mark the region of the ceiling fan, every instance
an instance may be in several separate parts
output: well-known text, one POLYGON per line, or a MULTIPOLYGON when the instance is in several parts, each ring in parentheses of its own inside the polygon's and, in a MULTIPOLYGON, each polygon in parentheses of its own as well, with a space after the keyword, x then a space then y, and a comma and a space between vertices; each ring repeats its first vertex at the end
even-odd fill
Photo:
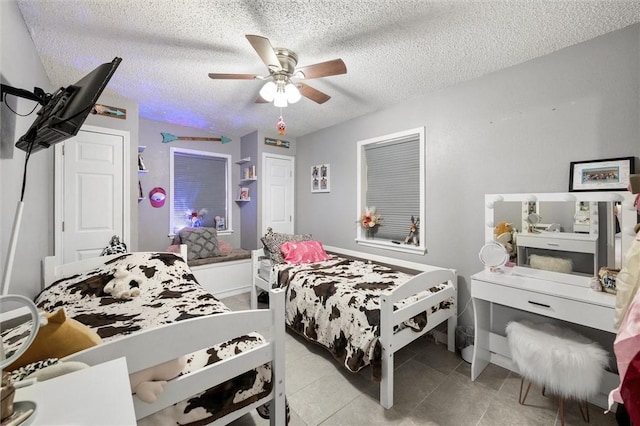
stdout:
POLYGON ((343 74, 347 72, 344 62, 340 59, 333 60, 301 67, 297 67, 298 58, 296 53, 286 48, 273 48, 268 38, 255 35, 245 35, 249 41, 267 67, 270 75, 208 73, 209 77, 213 79, 251 79, 268 80, 260 91, 260 96, 255 103, 273 102, 276 107, 286 107, 288 103, 295 103, 303 96, 319 104, 329 101, 330 96, 301 82, 294 82, 293 79, 311 79, 343 74))

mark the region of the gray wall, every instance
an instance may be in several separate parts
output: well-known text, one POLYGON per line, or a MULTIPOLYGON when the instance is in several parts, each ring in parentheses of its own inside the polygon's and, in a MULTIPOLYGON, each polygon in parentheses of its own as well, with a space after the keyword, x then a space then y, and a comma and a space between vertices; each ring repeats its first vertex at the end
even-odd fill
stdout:
MULTIPOLYGON (((35 296, 41 287, 41 262, 43 258, 54 254, 53 201, 54 194, 53 179, 53 149, 38 152, 31 156, 29 162, 22 223, 19 232, 19 236, 10 289, 11 293, 35 296)), ((0 75, 4 84, 31 91, 37 86, 49 93, 58 89, 50 84, 15 1, 1 1, 0 6, 1 30, 1 48, 0 75)), ((0 266, 3 276, 16 206, 20 197, 20 190, 25 156, 23 151, 13 148, 17 139, 25 133, 36 117, 35 112, 27 117, 15 116, 2 102, 2 136, 0 143, 0 258, 3 262, 0 266)), ((106 92, 98 102, 127 108, 127 120, 119 120, 90 114, 85 124, 129 131, 132 154, 137 150, 138 105, 129 100, 109 96, 106 92)), ((131 241, 126 241, 134 251, 137 247, 137 210, 135 201, 137 181, 132 183, 131 241)), ((35 103, 19 98, 16 104, 10 99, 12 107, 23 114, 31 110, 35 103)), ((131 168, 135 167, 133 154, 131 168)), ((106 57, 104 63, 114 58, 106 57)), ((74 84, 75 79, 64 84, 74 84)))
POLYGON ((241 210, 241 221, 242 225, 241 234, 241 247, 247 249, 257 249, 259 207, 258 206, 261 199, 258 189, 258 184, 263 176, 261 172, 261 164, 258 153, 258 132, 255 131, 241 138, 241 159, 249 158, 250 161, 237 167, 241 174, 245 167, 255 166, 256 170, 257 181, 244 185, 250 189, 250 197, 251 201, 238 203, 241 210))
MULTIPOLYGON (((296 165, 299 177, 296 194, 297 231, 311 233, 326 244, 457 269, 459 276, 459 310, 463 311, 470 298, 470 275, 482 269, 477 253, 484 240, 483 199, 485 193, 514 192, 563 192, 568 190, 569 162, 576 161, 640 155, 640 53, 640 24, 630 27, 531 61, 452 87, 437 91, 372 114, 298 138, 296 165), (426 229, 427 255, 419 256, 359 247, 354 241, 356 229, 356 141, 412 128, 426 126, 427 157, 426 216, 420 222, 426 229), (312 164, 330 163, 333 183, 330 193, 310 194, 305 172, 312 164)), ((463 323, 472 324, 472 309, 468 308, 460 318, 463 323)))
POLYGON ((264 207, 264 201, 262 194, 264 187, 264 182, 263 157, 265 153, 296 157, 296 139, 285 135, 281 136, 274 131, 265 132, 261 131, 256 131, 242 137, 242 158, 251 157, 251 163, 256 165, 257 182, 253 183, 249 185, 251 192, 251 201, 246 203, 242 203, 242 232, 241 247, 247 249, 256 249, 262 246, 260 239, 264 233, 262 221, 262 210, 264 207), (265 138, 269 138, 277 140, 281 140, 289 142, 289 148, 285 148, 280 146, 266 145, 265 138))
MULTIPOLYGON (((24 213, 21 227, 9 293, 33 296, 39 291, 41 283, 40 263, 43 257, 52 254, 53 246, 53 191, 53 150, 45 150, 33 155, 29 161, 24 213)), ((4 84, 31 91, 37 86, 50 93, 53 89, 46 75, 16 4, 12 1, 1 1, 0 6, 1 49, 0 74, 4 84)), ((2 277, 4 272, 12 226, 17 204, 20 198, 21 182, 25 157, 24 152, 14 147, 15 141, 25 133, 35 118, 35 113, 26 117, 19 117, 8 111, 6 105, 2 102, 2 132, 0 160, 0 254, 2 277)), ((24 114, 34 108, 35 102, 19 99, 16 106, 18 112, 24 114)))
MULTIPOLYGON (((169 236, 169 227, 170 207, 169 200, 161 207, 155 208, 149 203, 148 194, 153 187, 162 187, 170 197, 170 148, 173 147, 214 152, 231 155, 233 163, 240 159, 240 137, 233 135, 224 135, 231 138, 231 142, 224 144, 219 142, 203 141, 186 141, 180 140, 168 143, 162 143, 161 132, 171 133, 177 136, 196 137, 219 137, 223 135, 213 134, 201 130, 148 120, 140 118, 139 123, 140 145, 146 146, 143 156, 145 165, 149 172, 138 176, 142 185, 143 193, 146 198, 138 203, 138 235, 140 251, 164 251, 171 242, 169 236)), ((240 214, 240 208, 235 201, 232 205, 232 223, 234 234, 219 237, 236 247, 240 246, 241 221, 240 214)), ((240 167, 232 163, 232 190, 236 192, 240 176, 240 167)), ((136 180, 136 187, 135 194, 138 193, 136 180)), ((137 173, 131 175, 135 178, 137 173)))

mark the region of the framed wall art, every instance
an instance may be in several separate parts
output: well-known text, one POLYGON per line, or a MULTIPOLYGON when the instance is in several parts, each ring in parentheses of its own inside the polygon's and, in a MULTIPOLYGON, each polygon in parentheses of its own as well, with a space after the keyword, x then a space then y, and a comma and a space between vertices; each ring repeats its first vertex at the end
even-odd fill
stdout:
POLYGON ((634 157, 623 157, 621 158, 616 158, 586 161, 571 162, 570 166, 569 191, 573 192, 586 191, 623 191, 627 190, 630 175, 634 173, 634 157))
POLYGON ((311 186, 311 192, 314 193, 330 192, 331 177, 330 174, 330 164, 320 164, 311 166, 310 170, 311 186))

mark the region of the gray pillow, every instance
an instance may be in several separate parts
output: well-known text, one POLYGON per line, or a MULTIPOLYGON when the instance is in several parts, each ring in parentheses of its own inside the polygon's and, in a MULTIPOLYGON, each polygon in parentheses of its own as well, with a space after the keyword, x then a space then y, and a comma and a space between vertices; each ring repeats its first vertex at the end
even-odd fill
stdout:
POLYGON ((312 234, 290 234, 273 232, 272 228, 268 228, 266 233, 261 239, 265 251, 265 255, 271 259, 275 263, 284 263, 284 258, 279 247, 286 242, 298 242, 312 240, 312 234))
POLYGON ((202 227, 200 228, 184 228, 177 232, 177 242, 175 237, 174 242, 187 245, 187 260, 193 260, 220 256, 222 255, 219 248, 216 229, 211 227, 202 227))

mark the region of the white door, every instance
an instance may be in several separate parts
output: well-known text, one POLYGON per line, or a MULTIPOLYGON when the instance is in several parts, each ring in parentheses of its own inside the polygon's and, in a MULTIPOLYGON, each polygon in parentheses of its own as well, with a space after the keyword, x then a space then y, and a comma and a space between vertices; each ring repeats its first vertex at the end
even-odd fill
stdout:
POLYGON ((65 263, 98 256, 114 234, 118 235, 124 243, 129 243, 129 154, 129 133, 90 126, 84 126, 77 135, 56 147, 56 177, 60 180, 56 184, 56 256, 61 257, 61 262, 65 263))
POLYGON ((262 209, 263 213, 262 228, 262 236, 266 231, 270 226, 274 232, 290 233, 294 233, 294 223, 293 219, 294 211, 294 157, 265 153, 263 155, 263 164, 264 176, 263 180, 262 209))

